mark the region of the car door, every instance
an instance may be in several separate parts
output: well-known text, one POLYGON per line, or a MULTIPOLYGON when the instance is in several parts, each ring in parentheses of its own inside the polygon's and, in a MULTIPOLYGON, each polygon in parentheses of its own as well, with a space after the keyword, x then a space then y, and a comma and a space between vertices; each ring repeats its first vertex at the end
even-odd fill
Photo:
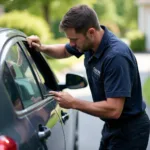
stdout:
MULTIPOLYGON (((73 150, 75 146, 77 139, 76 140, 77 136, 78 118, 78 115, 76 110, 68 109, 61 108, 56 101, 53 101, 54 106, 58 114, 60 119, 61 119, 63 128, 64 130, 65 139, 66 143, 66 150, 73 150)), ((44 77, 43 84, 47 86, 45 87, 49 90, 47 91, 53 90, 55 91, 64 89, 65 85, 62 89, 60 84, 59 86, 56 82, 56 81, 55 77, 51 69, 46 62, 42 56, 41 58, 41 54, 35 50, 29 48, 27 43, 25 42, 24 42, 21 44, 24 49, 28 49, 25 51, 28 51, 34 60, 38 69, 34 69, 37 70, 38 70, 42 73, 38 73, 40 74, 40 77, 44 77)))
MULTIPOLYGON (((43 140, 42 138, 42 141, 46 142, 47 148, 51 150, 61 150, 66 149, 65 146, 65 139, 62 125, 62 121, 57 112, 60 112, 61 110, 57 103, 56 102, 50 94, 49 96, 49 91, 52 90, 59 90, 59 88, 57 84, 57 82, 53 73, 49 67, 45 60, 40 53, 34 50, 29 48, 28 44, 24 41, 23 41, 19 43, 29 61, 30 65, 31 65, 36 77, 38 85, 39 85, 41 92, 43 96, 43 99, 51 99, 51 107, 54 109, 51 114, 51 118, 52 119, 48 120, 48 116, 46 119, 46 115, 45 111, 47 111, 49 110, 48 106, 44 106, 44 110, 43 109, 39 110, 38 109, 39 116, 37 117, 42 116, 43 118, 43 123, 40 124, 41 129, 44 127, 45 129, 45 127, 50 129, 50 137, 47 138, 43 140), (44 71, 43 69, 44 67, 44 71), (48 78, 48 82, 47 80, 48 78)), ((29 115, 29 118, 34 127, 37 131, 40 129, 36 122, 29 115)), ((37 112, 35 112, 35 117, 37 114, 37 112)), ((40 123, 39 121, 38 125, 40 123)), ((49 116, 49 111, 48 114, 49 116)))
MULTIPOLYGON (((25 133, 19 135, 22 136, 26 136, 25 140, 28 145, 28 149, 37 150, 41 148, 44 149, 57 150, 61 150, 65 149, 65 145, 64 136, 62 128, 61 122, 56 112, 55 107, 55 102, 52 96, 43 96, 46 94, 47 90, 45 86, 43 84, 38 76, 38 72, 35 72, 36 69, 33 67, 35 66, 34 62, 26 50, 22 48, 18 41, 21 41, 25 39, 21 37, 15 37, 10 40, 6 44, 4 51, 8 51, 4 57, 6 64, 9 69, 13 78, 13 83, 14 81, 16 87, 16 92, 19 96, 18 100, 13 103, 17 116, 18 120, 18 124, 23 120, 26 118, 31 124, 21 129, 21 131, 25 133), (30 126, 30 128, 27 127, 30 126)), ((20 131, 18 127, 18 134, 20 131)), ((19 147, 21 148, 20 144, 19 147)))

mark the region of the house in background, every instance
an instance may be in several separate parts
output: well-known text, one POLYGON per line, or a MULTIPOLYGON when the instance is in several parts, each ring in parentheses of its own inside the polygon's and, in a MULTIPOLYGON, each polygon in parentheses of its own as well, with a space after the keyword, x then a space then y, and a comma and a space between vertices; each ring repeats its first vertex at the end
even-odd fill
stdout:
POLYGON ((150 52, 150 0, 136 0, 138 7, 138 26, 139 30, 140 30, 145 34, 146 38, 146 50, 150 52))

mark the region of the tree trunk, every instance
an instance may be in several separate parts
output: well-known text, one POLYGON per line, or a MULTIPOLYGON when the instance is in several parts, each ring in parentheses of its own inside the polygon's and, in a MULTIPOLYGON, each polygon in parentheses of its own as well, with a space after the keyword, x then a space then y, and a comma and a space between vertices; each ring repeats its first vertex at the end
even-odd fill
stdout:
POLYGON ((46 21, 50 26, 51 22, 50 15, 50 10, 49 3, 45 4, 44 3, 42 7, 43 11, 43 14, 46 21))

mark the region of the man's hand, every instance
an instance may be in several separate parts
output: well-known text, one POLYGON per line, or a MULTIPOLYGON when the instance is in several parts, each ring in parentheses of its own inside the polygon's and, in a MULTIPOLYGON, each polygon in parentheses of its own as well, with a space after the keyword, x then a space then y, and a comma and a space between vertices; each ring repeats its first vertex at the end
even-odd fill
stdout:
POLYGON ((42 52, 43 51, 42 46, 40 40, 40 38, 39 37, 35 35, 32 35, 26 38, 26 39, 28 43, 30 48, 32 48, 32 47, 36 49, 37 51, 41 51, 42 52))
POLYGON ((69 109, 74 107, 73 106, 75 100, 70 94, 66 92, 62 92, 50 91, 51 92, 49 93, 54 95, 54 99, 58 102, 61 107, 69 109))

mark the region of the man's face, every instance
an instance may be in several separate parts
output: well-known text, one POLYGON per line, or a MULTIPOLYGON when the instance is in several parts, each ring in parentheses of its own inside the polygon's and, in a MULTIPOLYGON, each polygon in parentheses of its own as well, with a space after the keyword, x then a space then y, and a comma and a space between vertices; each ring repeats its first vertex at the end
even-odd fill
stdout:
POLYGON ((70 44, 71 46, 76 48, 79 52, 83 53, 89 50, 90 48, 91 50, 93 46, 93 42, 92 40, 87 34, 85 35, 81 33, 76 33, 75 29, 74 28, 70 28, 66 30, 65 33, 67 37, 70 41, 70 44))

